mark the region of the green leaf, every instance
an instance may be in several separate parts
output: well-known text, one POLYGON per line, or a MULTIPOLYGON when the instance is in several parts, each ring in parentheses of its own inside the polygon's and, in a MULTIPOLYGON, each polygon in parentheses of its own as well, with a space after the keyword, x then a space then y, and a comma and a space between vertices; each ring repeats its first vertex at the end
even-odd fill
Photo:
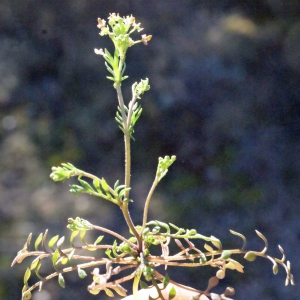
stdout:
POLYGON ((93 179, 93 184, 97 191, 97 192, 101 193, 100 184, 100 180, 98 178, 94 178, 96 179, 93 179))
POLYGON ((257 258, 257 254, 256 253, 252 251, 249 251, 245 254, 244 259, 245 259, 251 262, 255 260, 257 258))
MULTIPOLYGON (((41 280, 45 279, 39 274, 39 270, 41 266, 41 261, 39 258, 38 264, 35 269, 35 273, 37 277, 41 280)), ((41 283, 40 290, 42 288, 42 284, 41 283)))
POLYGON ((73 185, 70 185, 70 193, 77 195, 83 192, 86 192, 86 190, 81 186, 75 184, 71 184, 73 185))
POLYGON ((110 258, 108 259, 114 260, 114 259, 111 255, 111 251, 112 253, 111 249, 107 249, 105 252, 105 254, 110 258))
POLYGON ((170 279, 168 275, 169 274, 166 274, 163 279, 163 287, 166 288, 170 281, 170 279))
POLYGON ((85 271, 78 267, 78 276, 82 279, 86 277, 87 275, 85 271))
POLYGON ((80 233, 80 238, 85 244, 84 240, 84 237, 86 233, 86 230, 81 230, 80 233))
POLYGON ((168 169, 171 165, 176 159, 176 155, 175 157, 174 155, 170 157, 168 156, 163 157, 165 158, 159 157, 157 170, 156 175, 156 179, 159 181, 165 176, 168 171, 168 169))
POLYGON ((148 289, 149 287, 144 281, 140 280, 139 282, 141 289, 148 289))
POLYGON ((31 270, 35 269, 40 261, 39 257, 38 257, 31 263, 30 267, 30 271, 31 270))
POLYGON ((78 235, 79 231, 80 230, 76 230, 72 231, 70 238, 70 242, 73 246, 73 241, 76 236, 78 235))
POLYGON ((43 233, 40 233, 40 234, 36 240, 35 243, 35 250, 38 251, 38 247, 41 242, 43 237, 43 233))
POLYGON ((58 249, 56 249, 52 256, 52 261, 54 268, 56 267, 56 263, 58 259, 60 256, 58 249))
POLYGON ((88 192, 94 193, 95 192, 91 185, 87 182, 79 178, 78 179, 78 180, 84 189, 88 192))
POLYGON ((65 288, 65 281, 63 276, 62 273, 59 273, 58 277, 58 281, 59 285, 63 288, 65 288))
POLYGON ((69 253, 68 257, 69 263, 72 264, 72 259, 75 252, 75 249, 74 249, 69 253))
POLYGON ((53 249, 54 244, 56 243, 59 238, 59 235, 54 236, 53 239, 52 237, 48 243, 48 247, 52 249, 53 249))
POLYGON ((174 287, 174 286, 170 289, 169 294, 168 300, 169 298, 169 300, 173 299, 176 295, 176 291, 174 287))
POLYGON ((99 236, 94 243, 94 245, 97 245, 98 244, 103 240, 104 236, 102 235, 103 236, 99 236))
POLYGON ((101 186, 106 193, 109 193, 109 189, 107 183, 103 177, 101 180, 101 186))
POLYGON ((31 271, 30 268, 27 268, 24 275, 24 285, 27 285, 27 283, 31 275, 31 271))
POLYGON ((223 259, 227 259, 231 256, 232 252, 228 250, 224 250, 226 251, 223 251, 220 258, 223 259))

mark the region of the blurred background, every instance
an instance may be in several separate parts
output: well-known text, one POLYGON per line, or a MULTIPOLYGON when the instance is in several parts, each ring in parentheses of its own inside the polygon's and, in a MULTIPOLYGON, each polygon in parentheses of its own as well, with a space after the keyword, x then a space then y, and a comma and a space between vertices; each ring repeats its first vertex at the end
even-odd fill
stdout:
MULTIPOLYGON (((113 205, 86 195, 75 197, 67 192, 69 183, 53 183, 49 177, 51 166, 70 161, 79 168, 104 177, 111 185, 118 179, 123 180, 123 139, 114 118, 118 102, 111 82, 105 79, 107 72, 101 57, 94 54, 93 48, 113 48, 108 38, 100 38, 97 23, 97 17, 106 18, 110 12, 119 12, 121 16, 133 14, 144 29, 143 33, 152 34, 153 38, 147 47, 141 44, 128 50, 126 72, 130 77, 123 83, 125 99, 130 99, 131 83, 148 76, 152 88, 142 98, 143 114, 136 128, 133 150, 132 197, 134 201, 132 215, 136 223, 141 223, 143 204, 155 174, 158 156, 177 155, 177 160, 156 191, 151 204, 149 219, 159 219, 187 228, 194 228, 203 235, 214 235, 223 241, 224 247, 241 248, 241 240, 229 234, 229 228, 247 236, 249 249, 260 250, 265 246, 253 230, 258 229, 268 238, 270 254, 281 257, 277 244, 282 246, 291 262, 295 279, 299 279, 300 214, 300 2, 293 0, 166 0, 162 1, 120 0, 62 0, 42 1, 2 0, 0 4, 0 260, 0 299, 20 299, 24 272, 29 264, 30 258, 10 269, 10 263, 23 246, 30 231, 35 238, 48 227, 50 236, 71 234, 65 229, 68 217, 80 216, 95 224, 128 234, 119 209, 113 205)), ((241 260, 245 266, 245 274, 241 275, 232 270, 221 284, 221 292, 228 284, 236 289, 236 299, 299 299, 300 287, 284 287, 285 273, 281 267, 277 276, 272 274, 272 264, 261 259, 252 264, 241 260)), ((91 275, 81 281, 75 273, 66 277, 66 289, 60 288, 55 279, 44 284, 44 292, 34 294, 33 300, 66 299, 105 299, 105 295, 92 296, 85 289, 91 282, 91 275)), ((168 268, 168 272, 171 278, 204 290, 209 276, 215 273, 205 269, 185 270, 168 268)), ((42 268, 40 273, 45 274, 52 268, 42 268)))

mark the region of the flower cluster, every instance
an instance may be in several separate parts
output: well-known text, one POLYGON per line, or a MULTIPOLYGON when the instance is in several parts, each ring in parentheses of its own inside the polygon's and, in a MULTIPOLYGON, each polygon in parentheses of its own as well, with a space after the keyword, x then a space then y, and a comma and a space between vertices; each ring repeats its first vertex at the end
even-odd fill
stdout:
MULTIPOLYGON (((116 52, 120 58, 124 59, 127 49, 137 43, 143 42, 146 46, 153 36, 144 34, 142 35, 140 40, 135 41, 129 36, 135 31, 139 32, 144 29, 140 27, 140 23, 136 23, 135 19, 132 15, 124 17, 120 17, 119 14, 112 13, 108 18, 108 25, 106 25, 106 21, 104 19, 98 18, 98 23, 97 27, 101 30, 100 33, 101 36, 108 35, 114 43, 116 52)), ((95 49, 95 53, 103 56, 105 52, 101 49, 95 49)))

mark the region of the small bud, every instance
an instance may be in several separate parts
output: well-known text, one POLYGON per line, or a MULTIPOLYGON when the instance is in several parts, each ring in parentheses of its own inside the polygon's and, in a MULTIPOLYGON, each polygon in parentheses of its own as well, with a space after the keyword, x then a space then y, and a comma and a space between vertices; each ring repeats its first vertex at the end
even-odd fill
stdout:
POLYGON ((221 269, 216 272, 216 277, 219 279, 224 279, 225 275, 225 270, 223 269, 221 269))
POLYGON ((106 54, 104 53, 103 49, 97 49, 95 48, 94 50, 95 54, 99 55, 103 55, 102 56, 106 54))
POLYGON ((146 34, 142 34, 144 35, 141 35, 143 44, 146 45, 148 45, 148 42, 152 39, 152 35, 148 35, 148 37, 146 34))
POLYGON ((102 18, 99 18, 97 19, 98 23, 97 27, 100 29, 103 27, 105 27, 106 23, 106 21, 101 19, 102 18))

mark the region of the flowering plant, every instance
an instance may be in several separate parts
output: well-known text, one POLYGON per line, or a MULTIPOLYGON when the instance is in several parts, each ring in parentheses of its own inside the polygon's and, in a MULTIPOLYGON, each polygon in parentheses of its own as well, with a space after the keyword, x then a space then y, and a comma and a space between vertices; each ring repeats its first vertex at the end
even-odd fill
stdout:
POLYGON ((255 231, 259 238, 263 240, 265 247, 260 251, 246 249, 246 238, 240 233, 230 230, 231 233, 242 240, 243 246, 238 249, 223 249, 221 241, 212 235, 208 237, 198 233, 196 229, 184 229, 173 224, 155 220, 148 221, 148 211, 152 196, 158 184, 167 173, 169 168, 175 162, 176 156, 160 157, 153 183, 145 200, 143 216, 139 226, 131 219, 129 207, 133 201, 130 197, 131 159, 131 140, 134 140, 134 128, 142 113, 141 96, 150 89, 148 78, 134 83, 132 87, 132 99, 126 104, 123 98, 121 84, 129 76, 125 76, 127 49, 139 43, 147 45, 153 36, 144 34, 137 41, 131 38, 132 34, 143 30, 133 16, 122 17, 112 12, 108 18, 108 23, 104 20, 98 18, 98 26, 101 36, 108 35, 114 45, 114 50, 113 54, 106 49, 95 49, 95 53, 103 57, 107 69, 110 74, 107 78, 112 81, 117 94, 118 102, 118 107, 115 118, 124 136, 125 152, 125 159, 124 182, 117 181, 112 186, 104 179, 79 169, 70 163, 62 163, 60 167, 52 167, 51 179, 55 181, 63 181, 72 177, 77 177, 78 183, 70 185, 70 192, 76 195, 86 193, 111 202, 120 208, 131 235, 125 237, 107 228, 95 225, 79 217, 69 218, 67 227, 71 230, 70 242, 71 247, 63 248, 65 237, 54 236, 47 242, 48 230, 38 236, 34 244, 34 250, 30 250, 30 245, 32 234, 30 234, 24 246, 18 253, 12 264, 21 263, 26 257, 34 256, 35 258, 25 272, 22 293, 22 299, 31 299, 31 293, 36 288, 42 291, 43 283, 57 276, 60 286, 65 287, 64 273, 76 271, 81 279, 87 276, 85 269, 92 268, 92 279, 88 289, 90 293, 95 295, 103 291, 109 296, 114 296, 114 292, 124 297, 128 293, 122 285, 123 282, 132 280, 132 287, 134 298, 139 299, 139 289, 156 288, 157 298, 149 297, 149 299, 165 299, 165 292, 170 283, 172 287, 168 291, 167 299, 175 299, 177 291, 176 287, 190 290, 195 293, 194 299, 227 299, 234 294, 234 288, 228 288, 221 294, 217 294, 211 291, 226 274, 228 269, 243 273, 244 266, 232 257, 242 255, 246 261, 253 261, 258 257, 266 258, 273 264, 273 274, 278 274, 278 265, 282 266, 286 273, 286 285, 294 283, 289 260, 285 262, 286 257, 283 248, 278 246, 283 258, 275 258, 267 254, 268 244, 267 240, 262 233, 255 231), (158 271, 158 266, 193 267, 209 266, 216 269, 216 274, 208 280, 208 286, 206 290, 202 290, 186 287, 172 280, 167 273, 158 271), (86 231, 98 231, 111 236, 116 240, 111 244, 103 244, 104 235, 100 235, 92 244, 85 240, 86 231), (54 272, 45 277, 40 274, 41 265, 48 257, 52 262, 54 272), (102 256, 84 256, 81 251, 100 252, 102 256), (39 280, 34 284, 30 286, 28 282, 34 272, 39 280), (172 241, 178 248, 176 253, 170 254, 169 245, 172 241), (201 249, 190 240, 203 240, 204 244, 201 249), (156 246, 161 248, 162 255, 153 255, 153 250, 156 246), (78 236, 82 242, 82 246, 74 246, 74 240, 78 236), (103 266, 105 271, 100 272, 99 266, 103 266))

